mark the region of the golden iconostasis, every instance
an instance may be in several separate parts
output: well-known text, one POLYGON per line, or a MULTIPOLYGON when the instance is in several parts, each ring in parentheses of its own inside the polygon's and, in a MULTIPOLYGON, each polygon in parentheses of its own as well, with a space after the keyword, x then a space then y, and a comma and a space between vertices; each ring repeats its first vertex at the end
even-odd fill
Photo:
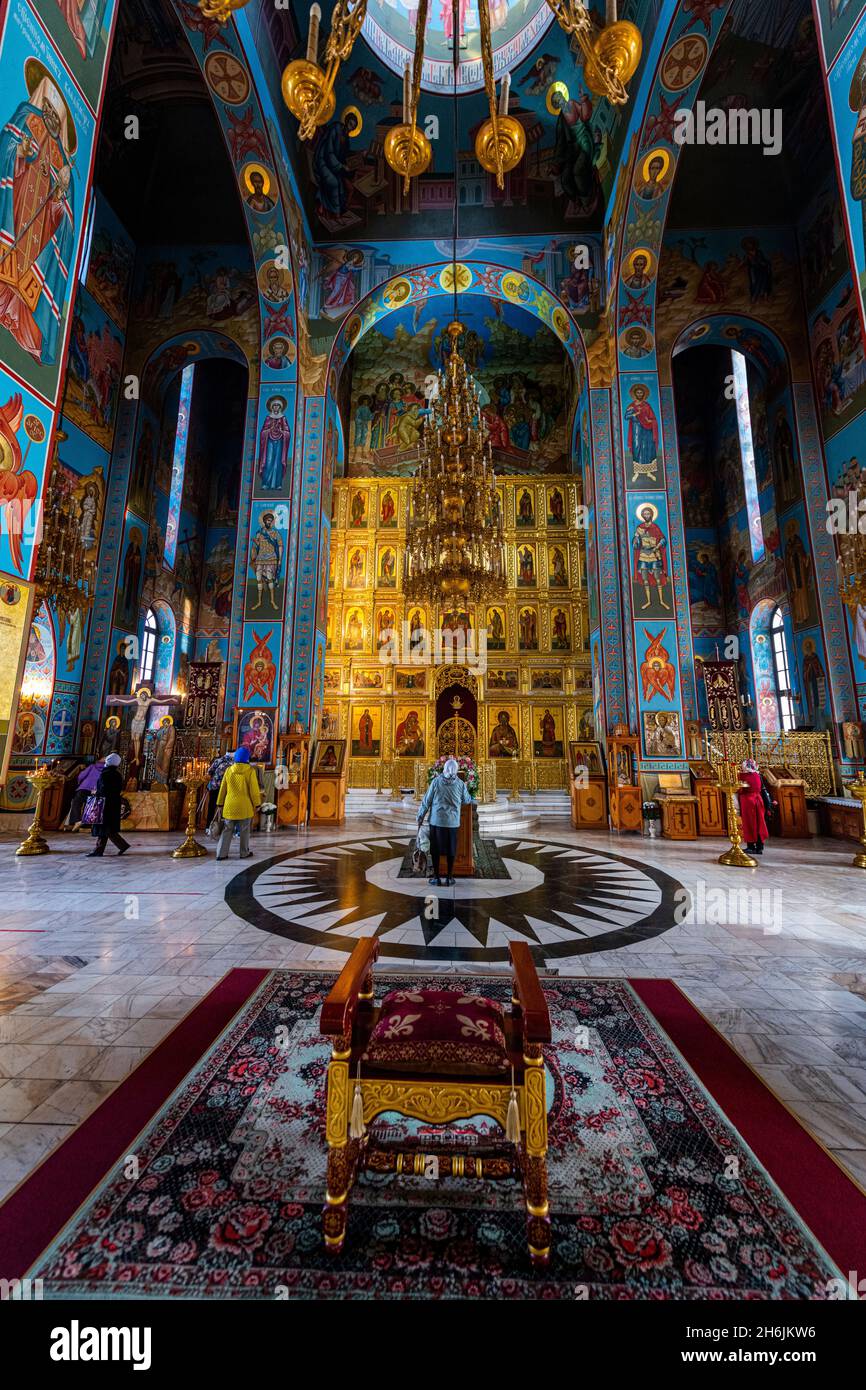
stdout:
POLYGON ((476 760, 495 759, 499 785, 513 786, 514 764, 519 764, 518 782, 525 788, 566 786, 568 741, 592 737, 590 656, 588 651, 585 535, 576 525, 581 498, 578 478, 548 475, 502 479, 497 490, 502 513, 508 581, 504 598, 491 604, 456 603, 431 612, 428 604, 407 602, 400 590, 411 480, 381 477, 337 481, 333 493, 324 699, 320 727, 322 736, 347 739, 350 786, 379 786, 378 765, 399 758, 433 760, 439 753, 443 721, 458 714, 469 722, 476 760), (464 644, 462 664, 434 652, 437 636, 464 644), (483 627, 487 636, 486 667, 477 636, 483 627), (457 663, 467 672, 465 696, 453 691, 463 683, 457 663))

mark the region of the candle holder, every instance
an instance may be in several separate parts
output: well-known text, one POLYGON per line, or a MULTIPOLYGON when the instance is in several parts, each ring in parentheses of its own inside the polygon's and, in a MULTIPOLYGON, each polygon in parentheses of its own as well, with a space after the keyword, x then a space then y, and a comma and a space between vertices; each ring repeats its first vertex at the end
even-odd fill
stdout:
POLYGON ((866 870, 866 776, 861 770, 855 780, 847 784, 849 791, 860 803, 862 820, 860 841, 859 839, 860 851, 854 857, 851 866, 866 870))
POLYGON ((195 838, 197 807, 197 791, 207 780, 207 765, 205 759, 195 759, 187 763, 179 780, 187 788, 188 806, 187 826, 185 841, 172 852, 172 858, 199 858, 207 855, 207 850, 195 838))
POLYGON ((43 835, 41 822, 43 801, 45 793, 58 779, 58 775, 46 767, 39 768, 38 760, 35 769, 25 775, 37 792, 37 798, 33 821, 24 840, 17 849, 16 856, 32 856, 50 853, 50 846, 43 835))
POLYGON ((731 848, 719 857, 718 863, 730 867, 756 867, 758 862, 742 849, 742 839, 739 816, 734 799, 740 784, 739 774, 735 764, 724 762, 718 774, 720 791, 726 796, 728 831, 731 842, 731 848))

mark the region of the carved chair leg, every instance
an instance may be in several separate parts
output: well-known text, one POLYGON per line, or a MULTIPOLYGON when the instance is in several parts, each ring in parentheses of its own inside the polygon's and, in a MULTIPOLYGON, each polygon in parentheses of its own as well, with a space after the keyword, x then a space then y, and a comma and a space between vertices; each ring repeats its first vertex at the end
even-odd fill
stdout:
POLYGON ((525 1156, 523 1164, 524 1190, 527 1219, 527 1236, 530 1258, 534 1266, 546 1266, 550 1258, 551 1235, 551 1224, 549 1212, 546 1154, 538 1156, 525 1156))
POLYGON ((341 1251, 345 1240, 348 1211, 348 1199, 357 1168, 361 1141, 351 1140, 340 1148, 330 1147, 328 1156, 326 1201, 323 1210, 323 1227, 326 1250, 335 1255, 341 1251))
POLYGON ((327 1090, 326 1135, 328 1146, 327 1187, 323 1215, 323 1226, 326 1249, 336 1254, 342 1249, 346 1231, 348 1195, 354 1180, 360 1149, 360 1141, 350 1139, 348 1134, 350 1107, 349 1056, 348 1039, 341 1039, 342 1046, 333 1050, 328 1069, 327 1090))

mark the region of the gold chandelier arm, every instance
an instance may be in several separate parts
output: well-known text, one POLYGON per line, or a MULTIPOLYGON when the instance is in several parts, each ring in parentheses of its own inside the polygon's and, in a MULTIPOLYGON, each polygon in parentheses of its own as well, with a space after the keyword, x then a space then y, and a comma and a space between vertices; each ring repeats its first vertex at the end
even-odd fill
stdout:
POLYGON ((499 189, 504 189, 504 177, 501 150, 499 140, 499 130, 493 62, 489 4, 489 0, 479 0, 479 13, 482 59, 485 86, 493 134, 493 142, 496 164, 496 182, 499 189))
MULTIPOLYGON (((411 107, 409 115, 409 121, 411 125, 411 136, 410 149, 414 147, 423 66, 425 38, 429 0, 420 0, 416 19, 415 48, 413 63, 411 94, 411 107)), ((410 176, 407 168, 404 178, 404 193, 408 193, 410 184, 410 176)))
POLYGON ((314 107, 306 113, 301 123, 299 134, 302 140, 310 139, 321 121, 322 114, 330 101, 341 63, 349 57, 363 25, 367 8, 367 0, 337 0, 332 16, 331 29, 325 51, 326 69, 318 100, 314 107))

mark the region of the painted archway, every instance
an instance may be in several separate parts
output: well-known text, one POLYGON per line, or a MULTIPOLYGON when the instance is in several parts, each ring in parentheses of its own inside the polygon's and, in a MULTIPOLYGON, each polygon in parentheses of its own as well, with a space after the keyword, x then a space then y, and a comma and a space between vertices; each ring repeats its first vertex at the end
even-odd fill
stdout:
MULTIPOLYGON (((579 457, 586 503, 593 495, 592 469, 593 445, 589 429, 587 352, 581 329, 572 314, 546 286, 531 275, 487 262, 468 260, 455 263, 443 261, 421 266, 383 282, 350 310, 335 336, 328 364, 325 397, 306 400, 304 407, 304 475, 300 509, 301 527, 296 550, 289 553, 298 573, 294 616, 291 685, 283 685, 281 711, 307 722, 321 697, 325 652, 325 620, 332 484, 341 466, 345 449, 337 399, 340 380, 351 353, 366 333, 389 315, 410 305, 421 309, 434 299, 459 303, 463 294, 512 303, 544 323, 560 342, 575 371, 574 418, 586 431, 579 451, 572 449, 572 459, 579 457)), ((597 568, 593 506, 588 505, 588 583, 591 593, 597 568)))

